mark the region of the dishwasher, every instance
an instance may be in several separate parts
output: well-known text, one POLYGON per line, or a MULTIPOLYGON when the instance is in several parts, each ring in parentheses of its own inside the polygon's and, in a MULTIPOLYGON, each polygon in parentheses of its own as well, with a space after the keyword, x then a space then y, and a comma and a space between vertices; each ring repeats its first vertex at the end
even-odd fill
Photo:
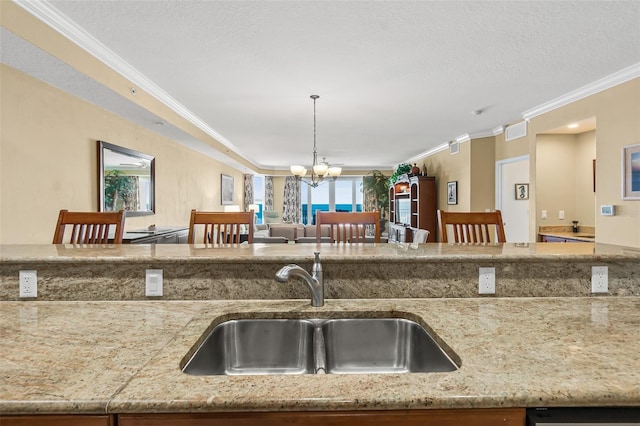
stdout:
POLYGON ((578 425, 591 426, 640 426, 640 407, 567 407, 559 408, 551 407, 549 408, 531 408, 527 409, 526 417, 527 421, 526 426, 574 426, 578 425))

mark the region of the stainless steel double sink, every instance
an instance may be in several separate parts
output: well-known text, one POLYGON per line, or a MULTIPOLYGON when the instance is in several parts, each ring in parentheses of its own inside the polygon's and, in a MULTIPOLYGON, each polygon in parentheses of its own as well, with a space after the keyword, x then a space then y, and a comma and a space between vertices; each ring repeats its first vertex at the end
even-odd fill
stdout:
POLYGON ((182 372, 193 375, 237 375, 300 374, 366 374, 389 373, 444 372, 457 370, 457 366, 422 326, 413 321, 399 318, 349 318, 345 319, 243 319, 226 321, 216 326, 182 367, 182 372))

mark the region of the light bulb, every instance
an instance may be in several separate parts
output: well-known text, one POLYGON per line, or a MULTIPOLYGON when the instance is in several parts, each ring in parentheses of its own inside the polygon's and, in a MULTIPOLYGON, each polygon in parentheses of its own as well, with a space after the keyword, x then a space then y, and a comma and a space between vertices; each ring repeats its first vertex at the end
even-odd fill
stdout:
POLYGON ((307 171, 305 167, 304 166, 296 165, 292 165, 290 168, 291 173, 295 176, 303 177, 305 176, 307 171))
POLYGON ((333 166, 334 167, 329 167, 328 172, 329 176, 334 177, 336 177, 340 175, 342 171, 342 168, 333 166))
POLYGON ((329 168, 328 164, 324 163, 320 163, 313 166, 313 169, 314 173, 320 176, 324 176, 328 173, 329 168))

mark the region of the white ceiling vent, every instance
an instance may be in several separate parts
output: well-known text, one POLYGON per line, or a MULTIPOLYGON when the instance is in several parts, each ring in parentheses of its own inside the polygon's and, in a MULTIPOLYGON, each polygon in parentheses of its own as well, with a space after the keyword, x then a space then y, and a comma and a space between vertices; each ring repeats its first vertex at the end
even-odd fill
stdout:
POLYGON ((509 141, 515 139, 525 137, 527 134, 527 125, 526 121, 522 121, 522 122, 512 125, 506 127, 505 134, 505 141, 509 141))
POLYGON ((459 152, 459 142, 455 141, 453 141, 449 143, 450 155, 458 154, 459 152))

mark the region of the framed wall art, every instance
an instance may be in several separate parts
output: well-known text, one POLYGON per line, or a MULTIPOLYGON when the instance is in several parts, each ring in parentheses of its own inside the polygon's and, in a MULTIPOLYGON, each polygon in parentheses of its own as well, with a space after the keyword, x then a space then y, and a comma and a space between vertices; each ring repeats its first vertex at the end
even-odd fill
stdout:
POLYGON ((447 204, 450 205, 457 205, 457 181, 447 182, 447 204))
POLYGON ((518 200, 528 200, 529 198, 529 184, 527 183, 519 183, 515 184, 515 199, 518 200))
POLYGON ((640 200, 640 144, 628 146, 623 148, 622 157, 622 199, 629 200, 640 200))
POLYGON ((232 176, 221 174, 221 205, 229 205, 234 203, 234 179, 232 176))

